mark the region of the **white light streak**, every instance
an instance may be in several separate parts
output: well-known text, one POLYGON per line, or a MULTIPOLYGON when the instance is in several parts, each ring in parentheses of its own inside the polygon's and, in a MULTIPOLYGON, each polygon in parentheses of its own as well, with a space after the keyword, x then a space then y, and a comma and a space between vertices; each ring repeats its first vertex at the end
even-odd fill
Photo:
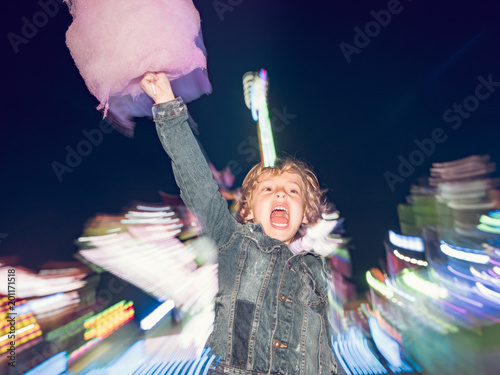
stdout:
POLYGON ((175 304, 173 300, 167 300, 140 322, 140 326, 142 330, 146 331, 152 328, 169 312, 174 308, 175 304))
POLYGON ((418 265, 423 267, 427 267, 428 266, 428 262, 426 261, 420 260, 413 258, 411 258, 400 253, 395 249, 394 248, 393 252, 396 257, 407 262, 418 265))
POLYGON ((478 282, 476 282, 476 287, 477 289, 483 297, 495 303, 500 304, 500 293, 498 293, 488 288, 482 284, 478 282))
MULTIPOLYGON (((18 330, 16 330, 14 334, 17 336, 22 333, 31 329, 35 327, 35 324, 31 324, 29 325, 24 327, 18 330)), ((9 333, 1 337, 0 338, 0 342, 2 342, 8 338, 9 334, 13 334, 10 332, 9 333)))
POLYGON ((488 255, 468 252, 465 248, 453 247, 447 244, 443 241, 441 241, 440 250, 445 254, 450 257, 474 263, 485 264, 489 262, 490 258, 488 255))
POLYGON ((414 236, 409 236, 397 234, 391 230, 389 230, 389 241, 395 246, 408 250, 418 252, 424 252, 424 245, 423 241, 420 237, 414 236))
POLYGON ((138 210, 153 211, 167 211, 171 209, 171 207, 169 206, 157 207, 153 207, 142 205, 138 205, 137 208, 138 210))

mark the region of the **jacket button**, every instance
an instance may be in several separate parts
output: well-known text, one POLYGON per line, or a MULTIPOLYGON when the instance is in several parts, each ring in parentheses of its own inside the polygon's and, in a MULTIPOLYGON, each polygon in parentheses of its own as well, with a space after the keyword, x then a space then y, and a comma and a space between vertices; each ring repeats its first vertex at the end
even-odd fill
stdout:
POLYGON ((286 297, 282 292, 279 296, 279 299, 283 302, 287 301, 286 300, 286 297))
POLYGON ((279 340, 275 340, 273 343, 274 348, 278 349, 279 348, 281 347, 281 341, 279 340))

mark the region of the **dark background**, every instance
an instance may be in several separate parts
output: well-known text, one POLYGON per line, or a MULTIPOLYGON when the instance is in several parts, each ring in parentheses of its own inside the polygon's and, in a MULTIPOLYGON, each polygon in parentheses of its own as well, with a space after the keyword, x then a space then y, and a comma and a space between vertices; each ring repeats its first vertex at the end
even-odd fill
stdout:
MULTIPOLYGON (((433 162, 449 161, 474 154, 489 154, 496 163, 500 162, 500 89, 496 89, 457 129, 443 119, 444 112, 474 93, 480 75, 500 83, 500 70, 498 6, 494 1, 445 1, 401 0, 398 14, 393 14, 389 23, 348 61, 339 46, 343 42, 354 46, 355 26, 363 29, 373 18, 372 12, 387 9, 388 1, 360 1, 210 0, 194 2, 201 15, 205 43, 208 51, 208 70, 214 92, 190 104, 190 110, 200 126, 200 138, 213 163, 219 170, 232 160, 238 187, 249 168, 260 160, 251 157, 249 138, 256 135, 256 126, 244 104, 241 79, 244 72, 266 68, 270 81, 269 108, 295 115, 275 136, 276 150, 306 159, 313 165, 323 186, 330 189, 328 194, 346 220, 346 235, 352 238, 354 280, 360 289, 365 288, 364 273, 369 267, 377 267, 384 253, 382 244, 388 229, 398 230, 396 206, 405 200, 411 184, 427 172, 433 162), (389 171, 397 175, 400 155, 406 159, 417 147, 414 141, 429 138, 435 128, 442 128, 447 138, 407 177, 390 189, 383 173, 389 171)), ((23 265, 36 269, 43 261, 71 259, 77 248, 73 242, 81 233, 86 221, 99 212, 118 214, 133 201, 159 202, 158 190, 177 193, 168 159, 161 147, 151 120, 138 119, 135 136, 132 140, 115 131, 105 135, 101 143, 59 182, 51 165, 54 161, 65 163, 68 145, 73 148, 85 138, 82 131, 98 128, 102 115, 94 108, 99 104, 86 88, 65 44, 65 33, 72 20, 66 6, 58 2, 57 13, 16 51, 9 39, 9 32, 22 36, 23 17, 29 20, 43 8, 36 1, 3 3, 2 18, 2 64, 5 68, 2 80, 2 134, 0 138, 1 168, 0 254, 5 255, 18 254, 23 265)))

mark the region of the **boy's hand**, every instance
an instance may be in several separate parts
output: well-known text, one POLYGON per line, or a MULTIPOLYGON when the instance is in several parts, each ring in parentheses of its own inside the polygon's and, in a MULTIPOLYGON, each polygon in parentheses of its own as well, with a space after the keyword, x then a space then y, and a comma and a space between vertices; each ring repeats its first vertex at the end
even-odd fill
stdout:
POLYGON ((141 88, 145 91, 148 96, 152 98, 156 105, 157 104, 167 102, 176 98, 173 92, 169 81, 165 73, 159 73, 147 72, 143 77, 140 82, 141 88))

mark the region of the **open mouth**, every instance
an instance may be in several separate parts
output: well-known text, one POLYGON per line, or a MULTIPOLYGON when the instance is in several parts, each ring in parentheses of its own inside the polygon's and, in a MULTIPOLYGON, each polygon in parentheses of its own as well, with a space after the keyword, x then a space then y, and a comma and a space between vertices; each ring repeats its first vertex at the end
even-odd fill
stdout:
POLYGON ((280 229, 284 229, 288 227, 289 221, 289 212, 287 207, 282 205, 277 205, 272 209, 270 218, 271 220, 271 225, 273 228, 280 229))

